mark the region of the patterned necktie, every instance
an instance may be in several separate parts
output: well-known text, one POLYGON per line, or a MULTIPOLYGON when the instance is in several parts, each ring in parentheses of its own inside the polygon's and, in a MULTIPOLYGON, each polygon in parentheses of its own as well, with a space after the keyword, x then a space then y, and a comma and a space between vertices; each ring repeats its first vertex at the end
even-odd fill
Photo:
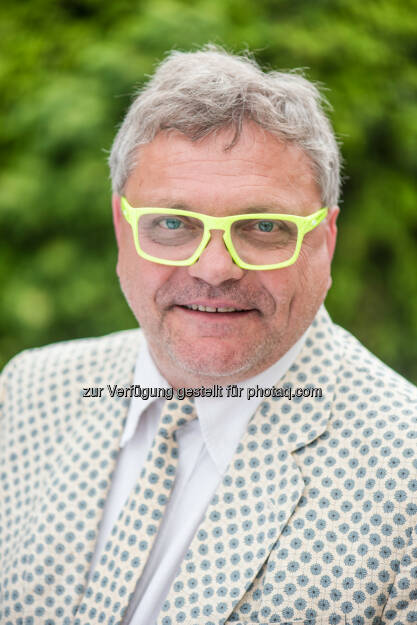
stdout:
POLYGON ((161 521, 173 488, 178 459, 178 445, 176 439, 176 431, 183 425, 197 417, 192 399, 184 400, 167 400, 163 406, 156 434, 139 478, 121 512, 94 571, 78 610, 74 625, 83 625, 101 623, 115 625, 122 621, 135 588, 136 584, 141 576, 159 529, 161 521))

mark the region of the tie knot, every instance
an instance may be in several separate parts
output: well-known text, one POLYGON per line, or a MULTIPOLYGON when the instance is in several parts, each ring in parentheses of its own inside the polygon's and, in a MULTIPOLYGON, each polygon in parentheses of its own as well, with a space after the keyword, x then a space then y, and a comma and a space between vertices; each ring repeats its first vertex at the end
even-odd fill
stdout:
POLYGON ((177 399, 173 400, 167 400, 163 407, 160 420, 160 434, 166 438, 173 436, 177 429, 197 417, 193 398, 186 398, 181 400, 177 399))

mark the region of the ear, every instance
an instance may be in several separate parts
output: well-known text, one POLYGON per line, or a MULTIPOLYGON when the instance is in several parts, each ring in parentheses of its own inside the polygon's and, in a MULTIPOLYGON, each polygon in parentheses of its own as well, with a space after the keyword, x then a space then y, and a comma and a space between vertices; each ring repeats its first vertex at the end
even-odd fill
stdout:
POLYGON ((340 211, 339 206, 335 206, 330 208, 327 216, 327 234, 326 232, 327 240, 327 245, 329 256, 329 260, 332 260, 335 248, 337 236, 337 227, 336 223, 338 215, 340 211))
POLYGON ((329 272, 327 284, 327 292, 330 288, 332 284, 332 279, 330 271, 330 264, 332 260, 335 248, 337 235, 337 227, 336 223, 339 212, 339 206, 335 206, 330 208, 326 220, 326 241, 328 253, 329 261, 329 272))
POLYGON ((120 246, 121 234, 121 225, 123 217, 121 211, 121 207, 120 196, 116 194, 112 194, 112 207, 113 221, 116 239, 119 247, 120 246))

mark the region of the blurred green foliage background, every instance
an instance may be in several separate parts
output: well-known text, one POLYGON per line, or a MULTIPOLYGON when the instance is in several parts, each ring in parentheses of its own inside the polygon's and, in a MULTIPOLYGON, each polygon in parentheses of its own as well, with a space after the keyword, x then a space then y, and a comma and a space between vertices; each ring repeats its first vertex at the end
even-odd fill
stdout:
POLYGON ((133 93, 170 48, 188 50, 212 40, 236 52, 249 47, 263 67, 283 70, 303 66, 308 77, 328 87, 326 94, 334 108, 331 119, 343 145, 345 181, 332 288, 326 304, 334 320, 354 333, 369 349, 408 378, 417 383, 417 169, 416 150, 417 120, 417 0, 313 0, 116 0, 23 0, 0 7, 0 91, 1 95, 0 166, 0 367, 17 351, 50 342, 105 333, 137 325, 120 292, 115 273, 116 249, 111 225, 110 188, 106 159, 112 140, 133 93))

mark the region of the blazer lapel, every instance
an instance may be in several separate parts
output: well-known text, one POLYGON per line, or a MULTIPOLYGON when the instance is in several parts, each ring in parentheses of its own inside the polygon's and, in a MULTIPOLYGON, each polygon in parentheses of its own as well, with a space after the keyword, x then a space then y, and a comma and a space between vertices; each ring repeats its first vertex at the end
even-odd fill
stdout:
POLYGON ((303 494, 304 482, 301 468, 291 453, 312 442, 325 431, 329 419, 335 380, 341 356, 332 336, 332 324, 325 310, 320 309, 297 360, 276 386, 290 388, 294 393, 297 387, 309 386, 321 389, 321 397, 277 398, 262 402, 253 416, 211 501, 192 541, 160 612, 156 625, 180 622, 196 625, 206 622, 221 625, 230 617, 233 621, 233 609, 240 601, 244 601, 254 579, 267 559, 271 550, 284 530, 303 494), (319 353, 321 362, 325 353, 326 371, 317 365, 319 353))

